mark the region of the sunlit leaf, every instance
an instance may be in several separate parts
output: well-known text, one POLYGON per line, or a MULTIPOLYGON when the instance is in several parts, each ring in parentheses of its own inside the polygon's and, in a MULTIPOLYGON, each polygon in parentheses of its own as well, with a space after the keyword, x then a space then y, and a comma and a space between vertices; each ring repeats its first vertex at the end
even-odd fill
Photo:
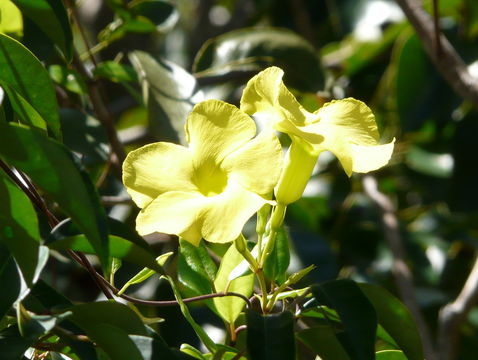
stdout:
POLYGON ((20 43, 4 34, 0 34, 0 86, 4 83, 17 93, 34 108, 47 124, 50 131, 56 138, 61 139, 61 133, 57 102, 53 85, 46 70, 37 58, 25 47, 20 43))
MULTIPOLYGON (((232 270, 244 260, 243 256, 238 251, 235 245, 231 245, 221 261, 220 266, 215 279, 214 284, 216 291, 221 292, 225 292, 225 291, 238 293, 250 298, 252 293, 254 281, 254 274, 250 274, 235 278, 233 281, 229 280, 229 276, 232 270)), ((234 323, 234 322, 241 312, 245 305, 245 301, 238 297, 234 296, 227 296, 229 297, 215 298, 213 300, 218 312, 223 319, 229 323, 234 323)))
POLYGON ((128 55, 138 75, 143 89, 145 102, 148 108, 149 125, 151 130, 158 140, 185 143, 184 125, 187 116, 194 104, 202 100, 202 93, 198 91, 196 81, 193 76, 177 65, 165 60, 157 60, 145 52, 135 51, 128 55))

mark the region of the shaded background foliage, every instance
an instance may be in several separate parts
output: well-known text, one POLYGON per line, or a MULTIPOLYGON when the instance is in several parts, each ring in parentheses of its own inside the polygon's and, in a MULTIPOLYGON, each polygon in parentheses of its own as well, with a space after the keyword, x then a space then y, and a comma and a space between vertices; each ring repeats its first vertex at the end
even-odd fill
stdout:
MULTIPOLYGON (((63 142, 75 155, 63 154, 58 144, 30 136, 20 128, 5 130, 0 141, 1 159, 25 172, 41 188, 54 215, 38 211, 40 233, 24 236, 25 241, 66 239, 50 248, 84 250, 86 241, 77 238, 84 232, 106 265, 106 237, 103 210, 89 216, 83 215, 101 201, 108 216, 133 227, 137 210, 128 199, 118 176, 124 153, 154 140, 184 143, 183 122, 194 103, 212 97, 238 104, 242 87, 254 73, 273 64, 285 69, 285 81, 307 109, 314 110, 330 99, 352 96, 365 102, 374 110, 384 141, 397 137, 396 149, 390 165, 373 175, 383 193, 390 199, 399 227, 397 231, 415 284, 414 293, 433 340, 439 333, 439 311, 458 296, 475 263, 478 225, 478 168, 476 164, 478 124, 477 107, 456 94, 431 62, 419 38, 395 2, 383 0, 246 0, 148 1, 92 0, 76 1, 77 10, 72 12, 73 1, 64 1, 73 25, 70 29, 64 9, 47 0, 53 10, 36 14, 27 0, 13 1, 22 10, 23 30, 1 29, 19 40, 47 67, 48 72, 35 71, 39 63, 26 64, 14 58, 18 71, 33 71, 31 87, 8 80, 15 77, 0 68, 0 85, 4 91, 0 111, 0 120, 18 120, 39 128, 63 142), (25 164, 24 157, 56 150, 61 154, 52 159, 48 178, 32 163, 25 164), (64 227, 49 234, 54 217, 72 217, 78 228, 64 227), (50 183, 61 172, 67 172, 67 185, 56 187, 50 183), (19 154, 17 143, 30 144, 29 154, 19 154), (53 79, 56 89, 45 90, 44 76, 53 79), (106 99, 106 107, 95 103, 95 93, 106 99), (59 107, 47 108, 55 94, 59 107), (64 166, 71 162, 79 164, 82 171, 64 166), (102 199, 87 189, 95 184, 102 199), (87 184, 73 179, 88 178, 87 184), (64 59, 74 61, 66 66, 64 59)), ((398 255, 390 248, 382 214, 373 200, 364 193, 363 176, 355 175, 349 180, 333 157, 323 154, 303 198, 289 207, 286 221, 292 244, 290 272, 316 263, 317 267, 302 285, 330 280, 340 277, 381 285, 400 297, 413 295, 399 292, 392 270, 398 255)), ((478 6, 474 0, 437 0, 441 29, 465 61, 471 74, 478 76, 478 6)), ((42 279, 74 301, 92 301, 102 294, 83 270, 57 252, 42 271, 42 279)), ((177 347, 183 343, 199 344, 177 307, 157 309, 139 306, 145 315, 167 319, 158 326, 167 344, 177 347)), ((475 359, 478 348, 478 312, 471 308, 456 331, 461 337, 457 359, 475 359)), ((7 251, 2 251, 0 278, 14 301, 21 288, 7 251)), ((172 299, 172 292, 166 282, 152 279, 132 293, 143 298, 172 299)), ((154 267, 153 255, 140 254, 132 266, 125 261, 115 280, 122 284, 138 271, 138 265, 154 267)), ((16 201, 25 203, 22 211, 34 212, 28 199, 2 174, 0 194, 14 194, 16 201)), ((27 284, 47 259, 41 257, 43 246, 38 243, 31 257, 39 259, 21 267, 27 284)), ((159 253, 177 250, 177 240, 169 236, 152 236, 146 240, 159 253)), ((191 310, 209 330, 222 325, 205 307, 197 305, 191 310)), ((10 63, 11 43, 2 38, 0 42, 0 64, 10 63)), ((132 239, 122 230, 109 225, 111 234, 132 239)), ((0 304, 0 315, 6 313, 11 305, 6 297, 0 304)), ((165 266, 170 272, 181 265, 176 258, 165 266)), ((148 251, 141 238, 134 241, 139 250, 148 251)), ((131 246, 116 239, 114 249, 131 246)), ((432 13, 432 1, 424 1, 426 9, 432 13)), ((29 261, 25 254, 17 258, 29 261)))

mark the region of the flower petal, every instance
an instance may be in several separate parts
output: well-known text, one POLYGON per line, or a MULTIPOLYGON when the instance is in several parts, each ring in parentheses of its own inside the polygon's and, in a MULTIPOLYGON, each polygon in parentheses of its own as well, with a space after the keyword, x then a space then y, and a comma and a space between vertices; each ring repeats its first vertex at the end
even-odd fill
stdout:
POLYGON ((197 168, 204 166, 214 166, 220 164, 226 156, 254 137, 256 133, 256 127, 254 122, 251 118, 234 106, 218 100, 207 100, 196 105, 188 117, 186 125, 186 134, 189 147, 194 155, 194 167, 197 168))
POLYGON ((387 164, 391 157, 393 151, 395 139, 393 139, 391 143, 380 145, 372 146, 368 146, 352 145, 352 150, 353 166, 352 171, 360 173, 364 173, 378 169, 383 166, 387 164))
POLYGON ((211 242, 220 243, 226 243, 235 240, 240 234, 245 224, 267 201, 258 195, 243 188, 238 184, 233 181, 230 181, 225 191, 221 194, 215 197, 207 198, 212 200, 209 204, 207 212, 202 212, 202 234, 205 239, 211 242))
POLYGON ((256 114, 267 118, 277 130, 287 133, 295 134, 297 130, 297 126, 305 126, 307 118, 306 112, 293 95, 282 82, 282 78, 284 74, 283 70, 277 67, 269 67, 259 73, 250 80, 247 84, 242 95, 240 109, 250 115, 256 114))
POLYGON ((197 188, 192 181, 193 175, 192 157, 190 151, 186 147, 170 143, 160 142, 147 145, 129 153, 123 164, 123 182, 132 198, 139 208, 143 208, 161 194, 168 191, 178 190, 185 191, 197 192, 197 188))
POLYGON ((271 193, 278 180, 282 166, 282 149, 280 143, 275 134, 271 129, 264 129, 258 136, 236 151, 230 154, 223 162, 221 166, 228 174, 228 178, 238 183, 243 187, 248 190, 264 196, 271 193))
POLYGON ((386 164, 390 158, 393 148, 393 142, 385 145, 379 145, 379 134, 373 113, 364 103, 355 99, 349 98, 348 99, 333 101, 325 105, 317 111, 317 121, 301 128, 304 133, 318 134, 323 137, 323 141, 316 143, 307 139, 311 142, 315 152, 320 153, 321 151, 328 150, 335 154, 349 177, 353 171, 360 172, 366 172, 374 170, 386 164))
POLYGON ((136 222, 136 229, 140 235, 145 235, 158 232, 177 235, 197 246, 201 239, 201 228, 202 222, 197 220, 202 218, 202 214, 207 210, 209 202, 209 198, 196 194, 178 191, 172 191, 159 196, 139 213, 136 222))

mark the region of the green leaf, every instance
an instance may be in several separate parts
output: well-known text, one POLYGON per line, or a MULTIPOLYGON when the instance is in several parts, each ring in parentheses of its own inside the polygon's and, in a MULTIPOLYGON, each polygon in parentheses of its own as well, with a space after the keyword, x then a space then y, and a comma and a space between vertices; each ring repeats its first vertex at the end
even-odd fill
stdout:
POLYGON ((67 13, 62 1, 40 0, 12 0, 17 5, 24 15, 31 19, 61 50, 68 61, 70 61, 72 57, 72 46, 73 39, 67 13))
POLYGON ((251 310, 246 310, 247 334, 247 348, 251 360, 295 360, 295 343, 293 325, 293 314, 287 311, 279 313, 263 315, 251 310))
POLYGON ((264 273, 268 279, 282 283, 285 281, 286 274, 290 261, 289 243, 289 239, 286 230, 282 226, 280 230, 279 230, 275 241, 273 250, 267 258, 264 265, 264 273))
POLYGON ((69 319, 87 332, 99 324, 107 324, 121 329, 128 334, 131 334, 147 336, 147 332, 144 325, 134 311, 125 305, 116 302, 104 301, 99 302, 89 303, 72 306, 69 310, 73 313, 69 319))
POLYGON ((0 87, 4 83, 16 92, 35 109, 47 124, 54 137, 61 139, 61 133, 57 102, 53 85, 46 70, 37 58, 25 47, 15 40, 3 34, 0 34, 0 87))
MULTIPOLYGON (((71 315, 71 312, 66 312, 61 314, 49 315, 45 315, 29 314, 28 318, 24 319, 24 321, 18 321, 19 329, 22 336, 33 339, 52 330, 53 328, 71 315)), ((22 306, 20 303, 19 308, 22 306)))
POLYGON ((177 360, 189 360, 194 358, 186 354, 170 348, 167 345, 159 336, 155 337, 150 337, 135 335, 129 335, 129 337, 135 344, 141 353, 143 360, 156 360, 160 359, 177 360))
POLYGON ((412 169, 423 174, 439 178, 451 178, 453 171, 453 156, 449 153, 435 153, 427 151, 417 146, 409 146, 406 156, 406 164, 412 169))
POLYGON ((28 287, 33 283, 39 262, 40 246, 40 237, 37 216, 32 204, 29 199, 6 175, 2 170, 0 176, 0 210, 0 243, 7 247, 19 265, 28 287))
POLYGON ((47 131, 47 125, 44 119, 40 115, 21 95, 11 88, 7 83, 2 84, 3 89, 7 95, 13 110, 19 119, 21 123, 34 127, 40 130, 47 131))
POLYGON ((130 8, 131 12, 135 14, 136 16, 145 17, 151 21, 155 26, 155 30, 159 32, 164 33, 172 29, 179 19, 179 14, 175 6, 168 1, 158 0, 142 0, 131 3, 133 4, 130 8))
POLYGON ((193 67, 194 72, 201 72, 201 76, 218 75, 225 74, 231 71, 256 71, 272 65, 280 66, 285 72, 284 80, 287 85, 303 91, 317 91, 323 89, 324 78, 318 56, 312 45, 292 31, 284 29, 272 28, 246 28, 233 31, 208 40, 199 51, 195 59, 193 67))
POLYGON ((410 359, 406 357, 402 351, 396 350, 383 350, 385 351, 380 351, 376 353, 376 360, 408 360, 410 359))
POLYGON ((85 83, 78 72, 61 65, 51 65, 48 70, 51 77, 56 83, 62 86, 66 89, 74 93, 81 95, 87 93, 87 88, 85 83))
POLYGON ((17 324, 12 326, 8 327, 0 332, 0 353, 4 359, 22 359, 25 352, 34 342, 36 340, 34 339, 22 337, 20 333, 17 324))
MULTIPOLYGON (((162 270, 155 261, 155 257, 148 251, 126 239, 113 235, 108 236, 108 245, 111 257, 123 259, 132 263, 152 269, 154 272, 161 273, 162 270)), ((59 250, 65 250, 69 249, 86 253, 99 255, 88 240, 84 235, 76 235, 74 236, 67 237, 49 244, 48 245, 50 249, 59 250)))
POLYGON ((393 339, 409 360, 421 360, 424 358, 420 335, 411 315, 406 307, 396 298, 383 288, 374 285, 366 284, 359 284, 361 291, 365 294, 376 310, 379 322, 382 326, 393 339))
POLYGON ((149 124, 151 132, 160 140, 165 141, 185 143, 184 124, 187 116, 195 103, 202 99, 202 93, 198 91, 196 81, 193 76, 177 65, 165 60, 156 60, 147 53, 139 51, 135 51, 129 54, 129 58, 140 78, 140 82, 144 92, 144 97, 148 110, 149 124))
MULTIPOLYGON (((118 293, 118 295, 121 295, 130 285, 137 284, 143 282, 156 273, 156 271, 148 269, 149 268, 144 268, 133 277, 129 280, 126 283, 118 293)), ((159 256, 155 259, 156 261, 159 266, 163 266, 170 256, 173 255, 173 252, 168 252, 159 256)))
MULTIPOLYGON (((252 293, 254 282, 254 274, 249 274, 244 276, 238 277, 233 280, 229 280, 229 276, 232 270, 242 262, 244 258, 238 251, 236 247, 232 244, 223 257, 221 261, 220 266, 215 278, 214 285, 217 292, 232 292, 239 293, 247 297, 250 297, 252 293)), ((245 303, 244 299, 234 296, 226 296, 228 297, 214 298, 213 300, 216 308, 220 316, 229 323, 233 323, 239 315, 244 307, 245 303)))
POLYGON ((334 330, 329 325, 325 325, 321 326, 316 326, 296 333, 296 338, 305 345, 322 359, 331 360, 350 360, 350 358, 336 337, 334 330))
POLYGON ((2 319, 9 310, 13 304, 19 297, 21 289, 21 280, 14 259, 10 254, 9 251, 0 244, 0 287, 2 290, 2 295, 0 298, 0 319, 2 319))
POLYGON ((169 276, 161 276, 169 282, 174 293, 175 297, 179 304, 182 313, 185 318, 194 330, 197 335, 202 342, 209 351, 216 352, 217 346, 208 335, 204 330, 192 317, 187 306, 183 301, 180 293, 173 279, 169 276))
POLYGON ((6 162, 24 172, 32 179, 35 184, 41 188, 70 216, 81 231, 87 236, 90 243, 97 253, 103 266, 108 265, 108 229, 105 215, 103 209, 99 203, 99 198, 87 174, 79 169, 68 150, 61 144, 34 130, 15 124, 0 124, 0 155, 6 162))
POLYGON ((128 333, 124 328, 119 327, 106 323, 98 323, 94 325, 90 323, 86 328, 82 326, 85 330, 89 338, 105 351, 105 352, 111 359, 124 360, 143 360, 141 353, 133 341, 129 338, 128 333))
POLYGON ((61 109, 60 116, 63 132, 63 143, 72 151, 81 154, 81 162, 86 166, 100 164, 104 164, 108 158, 108 142, 106 132, 104 128, 98 120, 93 117, 78 110, 68 109, 61 109))
POLYGON ((214 280, 217 269, 216 265, 209 255, 204 242, 202 242, 196 247, 183 239, 179 239, 180 245, 178 259, 178 278, 179 282, 192 292, 194 296, 213 293, 214 291, 214 280))
POLYGON ((344 330, 336 335, 339 340, 351 358, 359 360, 373 360, 375 356, 374 348, 377 323, 377 315, 372 305, 356 283, 347 279, 341 279, 328 282, 318 285, 312 287, 312 293, 320 305, 325 305, 336 310, 344 326, 344 330))
POLYGON ((109 80, 117 83, 126 82, 137 82, 137 75, 133 68, 129 66, 125 65, 112 61, 106 61, 98 64, 93 72, 94 76, 99 77, 105 78, 109 80))

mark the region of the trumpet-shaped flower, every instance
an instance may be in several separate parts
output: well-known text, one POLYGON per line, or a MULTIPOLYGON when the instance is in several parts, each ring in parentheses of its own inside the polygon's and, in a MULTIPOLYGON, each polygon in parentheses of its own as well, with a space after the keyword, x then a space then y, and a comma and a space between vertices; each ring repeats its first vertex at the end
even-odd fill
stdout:
POLYGON ((333 153, 339 160, 348 176, 355 172, 365 173, 379 168, 387 164, 392 154, 394 141, 383 145, 379 145, 379 134, 373 113, 363 102, 350 98, 329 102, 313 113, 306 111, 282 82, 283 72, 280 68, 271 67, 258 74, 249 81, 244 91, 241 101, 241 109, 251 115, 260 115, 267 118, 276 130, 289 134, 292 140, 292 144, 286 157, 286 164, 276 189, 276 199, 284 203, 289 203, 298 199, 301 195, 310 176, 318 155, 323 151, 327 150, 333 153))
POLYGON ((203 238, 209 241, 221 243, 232 241, 239 236, 246 221, 267 202, 279 177, 282 163, 282 152, 277 137, 270 131, 264 131, 255 137, 256 131, 255 123, 250 117, 234 106, 217 100, 208 100, 196 105, 188 117, 186 124, 186 136, 189 147, 163 142, 150 144, 129 153, 123 165, 123 181, 133 200, 141 209, 136 222, 137 231, 143 235, 155 232, 175 234, 196 245, 203 238))

